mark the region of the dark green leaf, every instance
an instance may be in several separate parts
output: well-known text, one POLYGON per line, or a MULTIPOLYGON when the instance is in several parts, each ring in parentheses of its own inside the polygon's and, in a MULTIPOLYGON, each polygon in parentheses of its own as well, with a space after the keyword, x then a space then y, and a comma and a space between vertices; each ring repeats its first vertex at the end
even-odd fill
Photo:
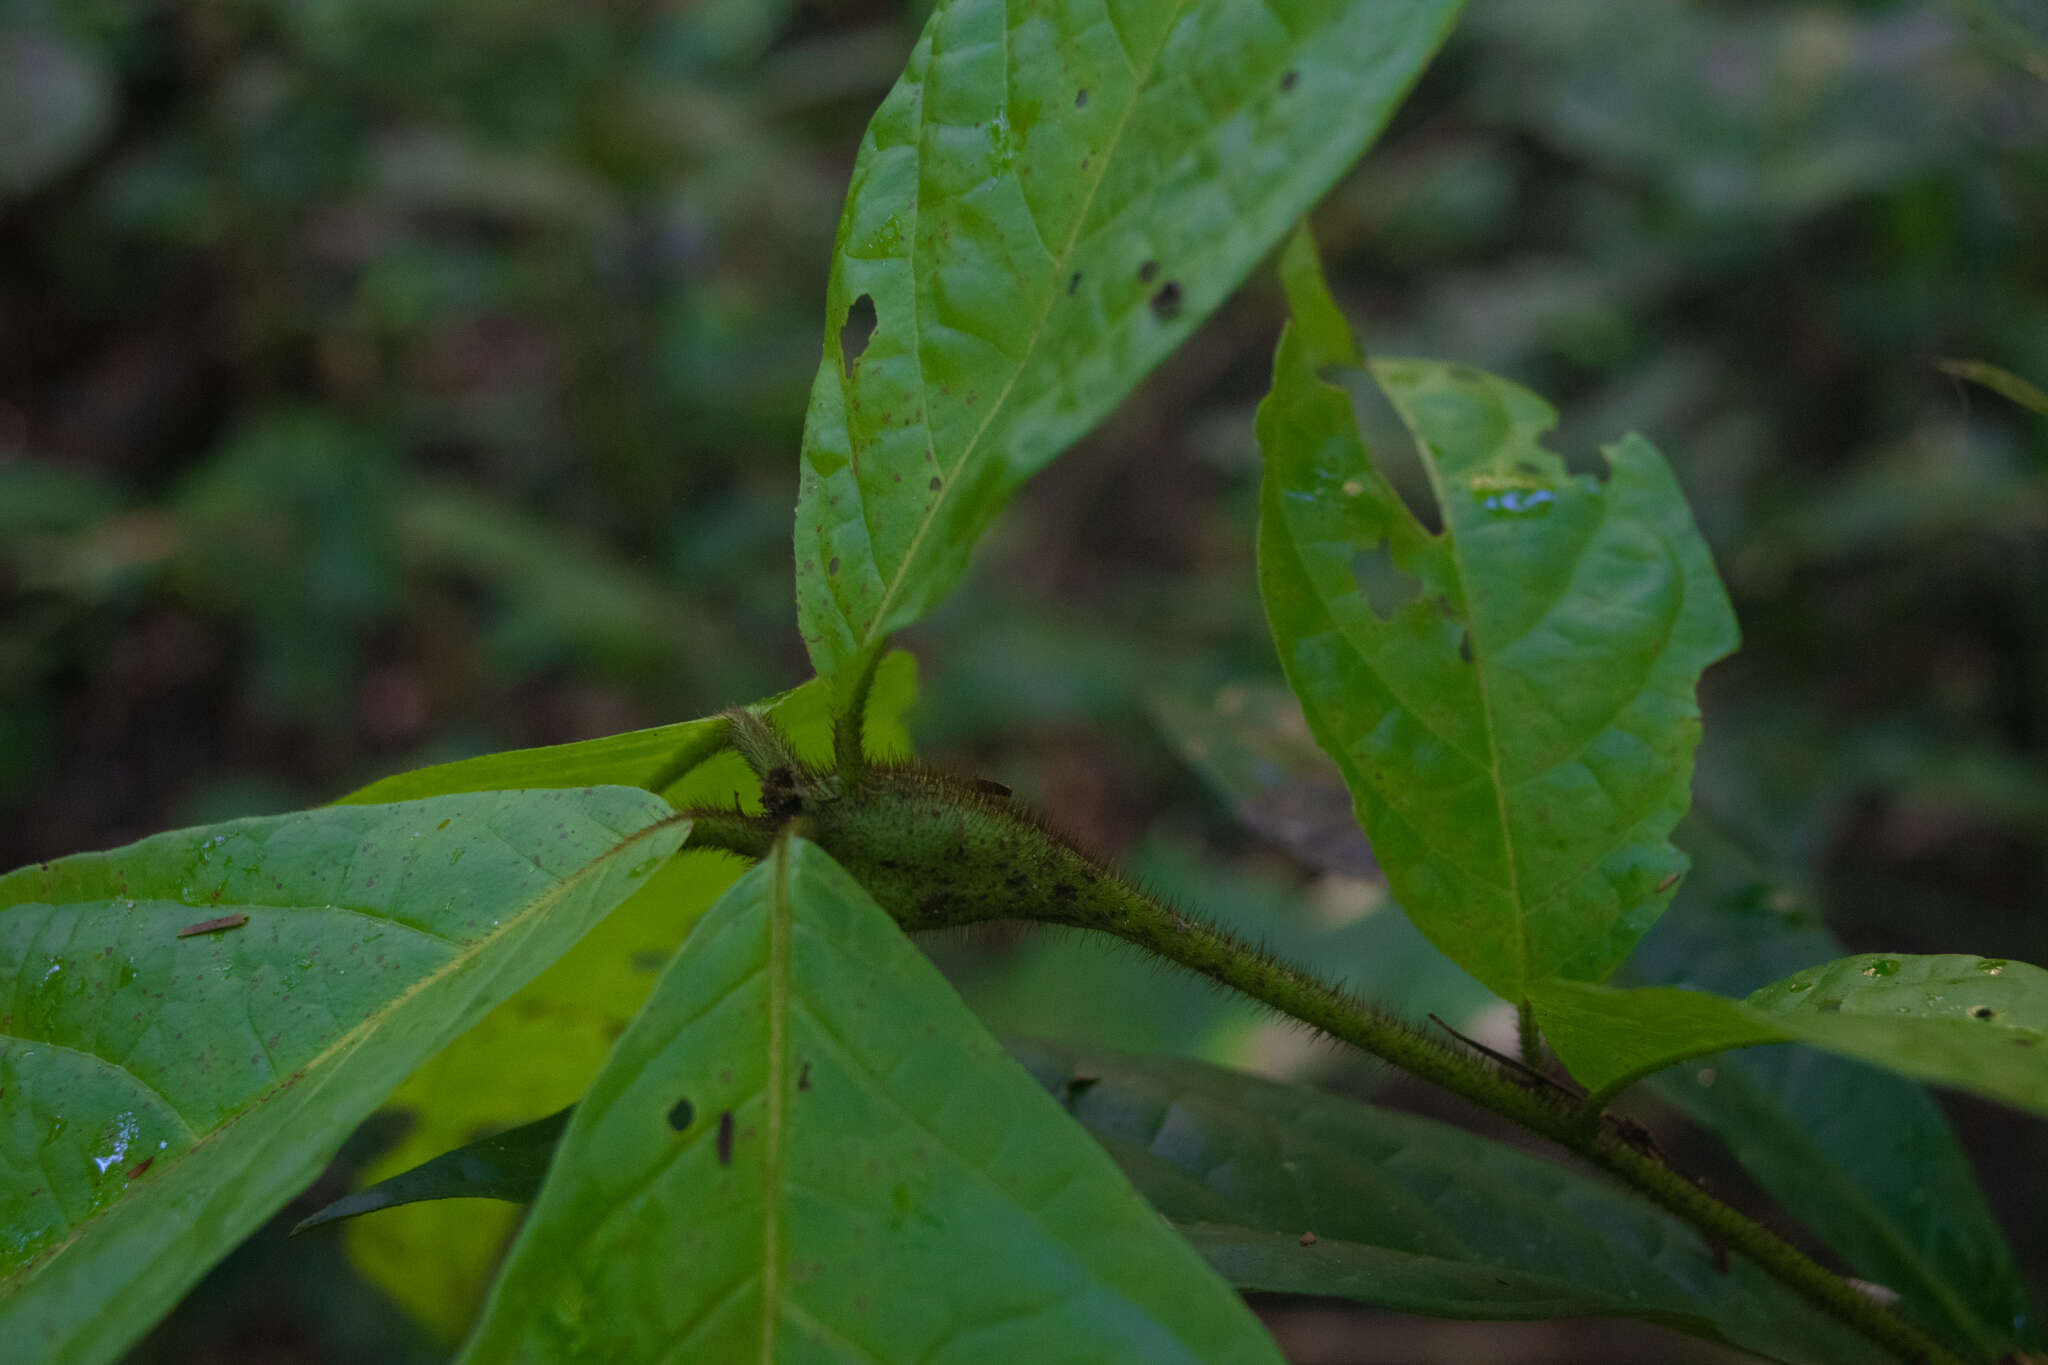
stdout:
POLYGON ((817 847, 789 839, 715 906, 626 1034, 571 1121, 549 1178, 462 1359, 467 1362, 693 1359, 1040 1359, 1053 1342, 1064 1357, 1095 1360, 1278 1360, 1250 1313, 1154 1215, 1107 1160, 993 1043, 881 909, 817 847))
POLYGON ((688 831, 655 796, 621 788, 459 796, 398 805, 342 807, 167 833, 118 850, 23 868, 0 884, 0 1133, 1 1339, 27 1359, 87 1362, 111 1358, 152 1323, 212 1263, 313 1177, 346 1135, 411 1069, 557 957, 674 852, 688 831))
POLYGON ((1391 1309, 1458 1317, 1620 1315, 1657 1322, 1780 1361, 1865 1363, 1870 1345, 1814 1311, 1760 1271, 1738 1259, 1723 1273, 1694 1230, 1601 1180, 1437 1122, 1177 1058, 1140 1058, 1087 1049, 1030 1043, 1012 1051, 1110 1151, 1157 1208, 1178 1221, 1213 1225, 1196 1243, 1220 1255, 1219 1267, 1244 1272, 1243 1286, 1356 1296, 1391 1309), (1327 1241, 1340 1244, 1327 1263, 1317 1258, 1327 1241))
MULTIPOLYGON (((1415 436, 1444 530, 1427 531, 1364 449, 1347 393, 1318 377, 1334 343, 1289 324, 1257 422, 1265 462, 1259 551, 1261 588, 1282 664, 1319 742, 1335 758, 1396 899, 1433 943, 1504 998, 1521 1001, 1528 982, 1555 974, 1596 980, 1610 973, 1661 911, 1687 862, 1666 836, 1685 811, 1699 722, 1694 690, 1701 669, 1736 645, 1733 614, 1677 485, 1658 453, 1635 435, 1605 449, 1607 478, 1574 475, 1538 441, 1556 416, 1535 394, 1467 367, 1409 360, 1374 362, 1370 371, 1415 436)), ((1316 283, 1293 252, 1289 287, 1298 307, 1316 283)))
POLYGON ((328 1223, 421 1201, 482 1198, 517 1203, 530 1202, 539 1189, 571 1111, 566 1108, 543 1119, 478 1140, 337 1200, 294 1226, 294 1235, 328 1223))
POLYGON ((976 540, 1018 485, 1101 419, 1208 314, 1359 156, 1448 31, 1461 0, 1187 0, 1101 9, 953 0, 939 7, 869 128, 854 171, 827 292, 827 343, 808 409, 797 539, 799 620, 818 673, 849 678, 888 634, 916 620, 957 582, 976 540))
MULTIPOLYGON (((1738 1161, 1775 1200, 1821 1238, 1862 1278, 1892 1288, 1938 1334, 1992 1355, 2040 1339, 2009 1250, 1945 1117, 1922 1087, 1902 1076, 1796 1044, 1717 1054, 1651 1078, 1656 1093, 1720 1135, 1738 1161)), ((1679 834, 1695 866, 1671 911, 1645 939, 1625 969, 1632 984, 1680 986, 1739 996, 1812 961, 1839 956, 1842 948, 1790 894, 1765 882, 1739 851, 1691 822, 1679 834)))

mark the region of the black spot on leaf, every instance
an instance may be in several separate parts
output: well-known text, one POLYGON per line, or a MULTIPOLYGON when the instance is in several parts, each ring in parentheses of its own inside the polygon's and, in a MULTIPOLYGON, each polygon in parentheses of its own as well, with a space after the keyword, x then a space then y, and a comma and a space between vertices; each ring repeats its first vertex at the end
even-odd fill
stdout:
POLYGON ((840 333, 843 369, 850 374, 866 349, 878 324, 877 312, 871 296, 864 293, 850 306, 840 333))
POLYGON ((1180 286, 1175 281, 1168 281, 1155 292, 1150 301, 1151 308, 1156 318, 1163 322, 1168 322, 1178 317, 1181 310, 1182 296, 1180 286))
POLYGON ((694 1107, 686 1097, 677 1101, 668 1112, 667 1121, 672 1128, 679 1132, 687 1130, 694 1121, 694 1107))
POLYGON ((800 1091, 809 1091, 811 1087, 811 1065, 810 1061, 805 1061, 801 1067, 796 1088, 800 1091))
POLYGON ((1067 287, 1067 294, 1071 297, 1076 293, 1082 281, 1082 273, 1076 270, 1070 277, 1067 287))
POLYGON ((1088 92, 1086 88, 1082 88, 1077 91, 1074 102, 1077 109, 1085 107, 1088 101, 1088 92))
POLYGON ((931 491, 939 491, 942 486, 942 482, 939 477, 934 476, 930 478, 928 486, 931 491))
POLYGON ((1292 91, 1299 83, 1299 72, 1294 69, 1290 69, 1283 74, 1280 83, 1280 89, 1283 93, 1292 91))
POLYGON ((717 1158, 721 1166, 731 1165, 734 1137, 734 1118, 731 1110, 722 1111, 719 1120, 716 1141, 717 1158))
POLYGON ((1158 277, 1159 267, 1157 262, 1148 260, 1141 265, 1138 272, 1138 278, 1141 283, 1150 283, 1158 277))

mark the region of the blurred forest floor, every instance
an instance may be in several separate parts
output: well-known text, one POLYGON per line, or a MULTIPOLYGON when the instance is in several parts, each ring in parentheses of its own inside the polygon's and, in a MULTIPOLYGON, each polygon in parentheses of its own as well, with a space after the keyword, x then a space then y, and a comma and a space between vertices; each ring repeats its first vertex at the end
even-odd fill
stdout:
MULTIPOLYGON (((0 0, 0 866, 119 843, 167 827, 318 803, 386 772, 491 749, 557 742, 702 714, 802 680, 789 551, 798 444, 838 206, 865 119, 902 66, 925 7, 883 0, 557 5, 521 0, 0 0)), ((1701 811, 1814 903, 1851 948, 2048 956, 2048 420, 1937 369, 1941 358, 1979 359, 2048 386, 2048 7, 2029 1, 1478 1, 1387 136, 1316 216, 1337 291, 1371 348, 1461 360, 1529 383, 1565 414, 1556 445, 1577 461, 1633 427, 1670 455, 1738 605, 1745 649, 1707 677, 1701 811)), ((1333 877, 1291 859, 1219 750, 1284 767, 1300 738, 1268 704, 1277 674, 1251 575, 1258 456, 1250 431, 1282 309, 1258 277, 1099 432, 1024 491, 954 600, 910 637, 925 683, 912 723, 926 756, 1003 779, 1092 844, 1281 944, 1376 904, 1369 862, 1333 877)), ((1196 989, 1075 946, 988 935, 933 947, 987 1017, 1005 1032, 1066 1032, 1387 1087, 1196 989)), ((233 1258, 139 1354, 145 1360, 434 1359, 326 1245, 280 1247, 233 1258)), ((1273 1304, 1301 1360, 1673 1360, 1692 1347, 1641 1328, 1445 1327, 1273 1304)), ((2048 1282, 2048 1146, 2039 1123, 1950 1103, 2035 1286, 2048 1282)), ((1390 973, 1411 1010, 1477 1002, 1457 980, 1390 973)))

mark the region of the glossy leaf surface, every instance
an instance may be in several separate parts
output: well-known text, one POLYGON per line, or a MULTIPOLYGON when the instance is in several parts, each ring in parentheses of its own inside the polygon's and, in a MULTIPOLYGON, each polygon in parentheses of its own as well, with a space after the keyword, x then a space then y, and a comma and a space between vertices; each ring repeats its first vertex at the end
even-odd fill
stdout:
POLYGON ((1787 1362, 1865 1362, 1869 1344, 1807 1308, 1790 1292, 1739 1258, 1723 1274, 1695 1231, 1609 1183, 1435 1121, 1177 1058, 1146 1058, 1032 1043, 1012 1052, 1119 1161, 1154 1205, 1178 1222, 1202 1224, 1194 1240, 1244 1286, 1349 1296, 1402 1311, 1471 1318, 1605 1314, 1645 1319, 1787 1362))
MULTIPOLYGON (((2038 1344, 2040 1335, 2008 1247, 1946 1118, 1922 1086, 1896 1074, 1809 1047, 1787 1045, 1714 1054, 1649 1078, 1657 1095, 1718 1134, 1763 1190, 1836 1252, 1857 1276, 1899 1292, 1904 1306, 1939 1336, 1989 1355, 2038 1344)), ((1647 936, 1624 970, 1629 984, 1674 986, 1741 996, 1806 964, 1841 956, 1842 948, 1796 897, 1767 881, 1739 850, 1690 821, 1679 835, 1695 866, 1672 909, 1647 936)))
POLYGON ((978 537, 1020 483, 1097 423, 1208 314, 1365 149, 1447 32, 1462 0, 1173 0, 1052 5, 955 0, 940 5, 867 131, 853 174, 828 286, 826 348, 807 415, 797 536, 799 622, 818 673, 848 678, 889 633, 913 622, 955 584, 978 537))
POLYGON ((1528 982, 1554 975, 1597 980, 1611 973, 1661 911, 1687 862, 1666 836, 1686 809, 1699 721, 1694 691, 1701 669, 1736 646, 1734 617, 1678 486, 1656 450, 1634 435, 1604 449, 1606 476, 1573 475, 1540 441, 1556 416, 1535 394, 1464 366, 1380 359, 1369 370, 1414 436, 1443 530, 1428 531, 1365 450, 1347 393, 1319 376, 1319 369, 1352 359, 1306 245, 1296 245, 1283 269, 1297 319, 1283 335, 1257 426, 1265 461, 1259 543, 1260 583, 1280 659, 1318 740, 1337 762, 1395 897, 1431 941, 1505 999, 1520 1001, 1528 982))
POLYGON ((469 1362, 854 1358, 958 1361, 1040 1358, 1052 1342, 1065 1359, 1277 1361, 1277 1354, 1245 1307, 1157 1217, 1095 1146, 981 1030, 934 969, 852 879, 815 847, 792 839, 736 885, 701 925, 576 1111, 547 1181, 462 1360, 469 1362))
POLYGON ((1679 1060, 1729 1048, 1799 1040, 1929 1081, 1957 1087, 2048 1116, 2048 971, 2028 964, 1968 955, 1901 955, 1861 954, 1798 972, 1739 1001, 1695 991, 1656 987, 1622 991, 1562 980, 1538 983, 1531 992, 1544 1033, 1575 1077, 1593 1089, 1617 1086, 1679 1060))
MULTIPOLYGON (((702 914, 735 880, 745 864, 720 852, 685 850, 551 967, 427 1062, 392 1095, 386 1107, 409 1118, 403 1137, 364 1171, 369 1183, 405 1172, 482 1134, 513 1128, 573 1104, 588 1087, 617 1038, 647 998, 659 973, 702 914)), ((342 1233, 356 1268, 442 1343, 455 1344, 471 1326, 516 1222, 515 1210, 483 1204, 419 1203, 350 1223, 342 1233)), ((735 801, 757 808, 758 784, 735 754, 721 752, 672 782, 665 778, 719 720, 711 718, 679 726, 430 768, 393 779, 406 784, 519 780, 529 785, 555 785, 557 772, 610 771, 624 781, 654 785, 674 804, 730 807, 735 801)), ((871 752, 882 758, 908 755, 904 713, 916 696, 915 660, 900 651, 885 658, 870 692, 865 735, 871 752)), ((830 725, 823 686, 812 682, 753 708, 768 713, 806 760, 821 763, 831 755, 830 725)))
POLYGON ((0 879, 0 1223, 8 1231, 0 1293, 0 1339, 32 1359, 108 1360, 147 1328, 204 1270, 313 1177, 346 1135, 419 1062, 553 960, 673 853, 687 831, 658 797, 625 788, 473 795, 386 806, 339 807, 172 832, 117 850, 27 867, 0 879))

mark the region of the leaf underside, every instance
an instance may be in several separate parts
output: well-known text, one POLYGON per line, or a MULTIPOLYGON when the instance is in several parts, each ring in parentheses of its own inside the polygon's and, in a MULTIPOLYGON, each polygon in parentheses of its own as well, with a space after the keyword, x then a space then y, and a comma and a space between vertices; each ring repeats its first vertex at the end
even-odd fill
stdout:
POLYGON ((1042 1358, 1049 1342, 1074 1360, 1278 1361, 1277 1355, 1239 1299, 1147 1207, 1111 1164, 998 1048, 884 912, 820 849, 792 839, 741 880, 707 916, 578 1108, 463 1362, 858 1358, 969 1361, 1042 1358))
POLYGON ((1740 1257, 1723 1272, 1695 1230, 1603 1181, 1444 1124, 1180 1058, 1140 1057, 1034 1042, 1012 1052, 1123 1165, 1141 1191, 1242 1287, 1351 1297, 1400 1311, 1461 1318, 1624 1316, 1655 1322, 1780 1361, 1864 1365, 1869 1343, 1816 1311, 1740 1257))
POLYGON ((1317 739, 1336 761, 1396 899, 1436 946, 1507 1000, 1522 1001, 1528 982, 1555 975, 1598 980, 1612 972, 1662 910, 1687 863, 1667 837, 1686 809, 1699 722, 1694 690, 1701 670, 1736 646, 1735 619, 1675 479, 1650 444, 1633 435, 1605 449, 1606 478, 1572 474, 1540 441, 1556 414, 1528 390, 1461 365, 1379 359, 1369 370, 1415 438, 1443 530, 1426 530, 1364 448, 1348 395, 1318 373, 1357 354, 1348 334, 1334 332, 1334 314, 1304 238, 1284 266, 1297 317, 1283 335, 1257 428, 1265 460, 1259 542, 1260 583, 1279 657, 1317 739))
POLYGON ((1446 34, 1463 0, 1159 0, 1094 0, 1058 5, 953 0, 938 7, 866 133, 853 174, 828 284, 826 346, 807 414, 796 544, 800 625, 818 674, 846 681, 887 635, 917 619, 958 581, 974 543, 1014 489, 1102 418, 1209 313, 1362 153, 1446 34), (874 312, 871 335, 841 334, 863 299, 874 312))
POLYGON ((625 788, 471 795, 386 806, 338 807, 166 833, 112 852, 78 855, 0 877, 0 1220, 8 1235, 0 1251, 0 1341, 36 1360, 107 1360, 141 1334, 203 1271, 312 1178, 351 1129, 420 1061, 551 961, 672 854, 687 832, 658 798, 625 788))

